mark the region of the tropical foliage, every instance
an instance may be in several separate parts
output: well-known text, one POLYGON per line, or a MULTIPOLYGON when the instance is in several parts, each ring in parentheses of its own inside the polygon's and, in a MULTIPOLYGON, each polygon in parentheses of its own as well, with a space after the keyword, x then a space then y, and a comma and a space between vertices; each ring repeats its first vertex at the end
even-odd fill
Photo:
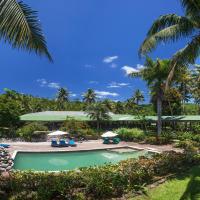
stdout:
POLYGON ((83 101, 87 103, 88 104, 95 103, 96 99, 97 98, 95 93, 93 89, 88 89, 86 93, 83 94, 83 101))
POLYGON ((99 130, 100 128, 100 123, 102 122, 110 119, 109 111, 107 107, 103 104, 99 103, 95 103, 87 106, 85 111, 92 120, 96 121, 97 125, 97 129, 99 130))
POLYGON ((39 21, 37 16, 37 12, 32 10, 29 6, 22 1, 12 0, 0 0, 0 38, 7 42, 14 48, 24 49, 25 50, 29 52, 33 51, 34 52, 39 55, 43 55, 47 57, 52 62, 52 58, 47 48, 47 46, 44 35, 42 31, 40 22, 39 21))
POLYGON ((200 28, 200 19, 199 15, 200 9, 200 2, 197 0, 179 0, 185 12, 185 16, 181 16, 174 14, 169 14, 160 16, 153 24, 147 34, 147 36, 140 48, 139 53, 141 55, 145 55, 155 49, 157 45, 161 43, 174 42, 182 38, 187 38, 187 40, 190 40, 186 46, 181 49, 174 54, 171 60, 170 65, 170 72, 168 76, 167 86, 174 73, 179 67, 184 65, 187 66, 190 64, 195 64, 196 59, 199 57, 200 47, 200 37, 199 32, 200 28))
POLYGON ((25 172, 11 172, 10 178, 4 176, 0 176, 0 186, 1 196, 5 199, 21 200, 36 199, 34 200, 44 199, 48 200, 53 199, 72 199, 76 200, 95 199, 106 199, 119 198, 128 193, 132 195, 144 192, 144 185, 152 183, 156 177, 162 177, 174 173, 178 173, 183 171, 190 167, 199 163, 199 159, 192 155, 189 160, 186 153, 182 154, 173 152, 167 152, 162 154, 157 154, 150 158, 141 157, 140 159, 132 159, 120 162, 119 164, 102 166, 93 168, 84 168, 77 170, 57 173, 25 172))

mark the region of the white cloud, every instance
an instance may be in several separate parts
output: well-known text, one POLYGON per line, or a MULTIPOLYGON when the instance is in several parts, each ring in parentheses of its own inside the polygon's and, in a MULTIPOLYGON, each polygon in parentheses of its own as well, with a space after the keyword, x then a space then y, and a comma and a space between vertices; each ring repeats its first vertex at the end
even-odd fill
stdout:
POLYGON ((55 82, 51 82, 47 84, 47 87, 51 88, 56 89, 60 88, 60 84, 55 82))
POLYGON ((129 83, 122 83, 112 82, 106 87, 109 88, 118 88, 125 87, 129 85, 129 83))
POLYGON ((100 82, 96 81, 89 81, 89 84, 98 84, 100 82))
POLYGON ((133 67, 131 67, 127 65, 123 66, 121 69, 125 71, 126 75, 128 75, 132 73, 136 73, 140 71, 141 69, 145 68, 145 66, 140 64, 137 64, 135 68, 133 67))
POLYGON ((39 86, 44 87, 47 83, 46 79, 42 78, 43 79, 37 79, 37 82, 41 85, 39 86))
POLYGON ((126 75, 128 75, 135 72, 135 73, 139 72, 139 69, 136 69, 132 67, 125 65, 127 66, 123 66, 121 69, 125 71, 126 75))
POLYGON ((118 59, 118 56, 107 56, 109 57, 105 57, 103 60, 104 63, 111 63, 115 60, 118 59))
POLYGON ((119 94, 114 92, 102 91, 100 91, 96 90, 95 92, 99 98, 104 98, 108 96, 110 96, 114 97, 119 96, 119 94))
POLYGON ((140 64, 139 65, 138 63, 136 68, 139 70, 143 69, 145 66, 140 64))
POLYGON ((43 78, 41 79, 37 79, 37 81, 40 85, 40 87, 46 87, 54 89, 56 89, 60 88, 60 83, 54 82, 50 82, 43 78))
POLYGON ((77 94, 73 93, 71 93, 70 96, 73 97, 77 97, 77 94))

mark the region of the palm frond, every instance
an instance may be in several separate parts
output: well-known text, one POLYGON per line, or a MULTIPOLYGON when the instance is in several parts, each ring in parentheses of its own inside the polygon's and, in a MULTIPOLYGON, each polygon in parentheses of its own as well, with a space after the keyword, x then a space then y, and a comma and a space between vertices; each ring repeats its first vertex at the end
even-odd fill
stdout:
POLYGON ((197 58, 199 57, 200 53, 200 35, 199 35, 195 37, 194 37, 190 43, 186 45, 183 49, 179 50, 173 57, 171 61, 171 69, 167 79, 166 86, 166 88, 168 88, 171 81, 174 75, 174 74, 176 67, 181 66, 186 66, 190 64, 194 64, 197 58))
POLYGON ((186 15, 192 17, 200 17, 200 1, 198 0, 181 0, 181 3, 183 7, 184 7, 186 11, 186 15))
POLYGON ((161 19, 161 23, 156 22, 153 24, 157 24, 155 26, 153 25, 149 32, 147 37, 144 41, 139 50, 139 55, 145 55, 149 52, 156 48, 157 45, 162 42, 166 43, 167 42, 172 41, 176 41, 182 37, 185 37, 193 33, 195 30, 193 22, 188 19, 184 17, 179 17, 179 20, 172 21, 167 18, 170 21, 163 21, 163 23, 161 19), (169 27, 166 27, 166 25, 169 25, 169 27), (172 24, 175 23, 176 21, 176 24, 172 24))
POLYGON ((200 35, 198 35, 194 37, 191 42, 187 44, 184 48, 178 51, 172 58, 172 63, 175 63, 183 65, 194 64, 197 58, 200 54, 200 35))
POLYGON ((52 61, 52 57, 48 51, 47 46, 44 35, 41 28, 41 25, 39 21, 37 16, 37 12, 32 10, 31 8, 22 2, 23 1, 18 2, 15 0, 0 0, 0 39, 4 39, 6 43, 7 42, 12 45, 13 48, 17 48, 26 50, 30 52, 33 51, 37 54, 40 55, 45 55, 51 61, 52 61))

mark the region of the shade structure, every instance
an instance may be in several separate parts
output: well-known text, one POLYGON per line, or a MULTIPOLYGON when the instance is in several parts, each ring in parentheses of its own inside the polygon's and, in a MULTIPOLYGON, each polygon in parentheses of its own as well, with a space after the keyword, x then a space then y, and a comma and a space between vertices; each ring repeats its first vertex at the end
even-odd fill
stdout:
POLYGON ((54 131, 56 132, 49 133, 48 136, 59 136, 68 135, 70 133, 66 132, 60 131, 54 131))
POLYGON ((115 133, 111 131, 107 131, 109 132, 105 132, 105 133, 101 135, 101 137, 106 138, 112 138, 117 136, 118 134, 115 133))

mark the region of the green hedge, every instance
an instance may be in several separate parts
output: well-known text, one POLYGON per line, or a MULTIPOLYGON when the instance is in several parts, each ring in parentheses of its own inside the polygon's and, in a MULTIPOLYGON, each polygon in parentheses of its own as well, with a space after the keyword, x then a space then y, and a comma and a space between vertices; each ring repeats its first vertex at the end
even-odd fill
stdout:
POLYGON ((120 128, 116 130, 116 133, 120 135, 119 136, 122 140, 127 141, 132 141, 136 142, 143 141, 145 138, 145 134, 143 130, 136 128, 120 128))
POLYGON ((150 158, 141 157, 140 159, 131 159, 123 161, 116 165, 109 165, 92 168, 83 168, 77 171, 72 171, 56 173, 38 173, 29 171, 25 172, 12 172, 10 178, 0 176, 0 194, 4 194, 5 199, 14 200, 26 200, 30 199, 39 200, 62 200, 67 199, 71 200, 98 199, 109 199, 123 196, 125 194, 141 187, 145 184, 148 184, 153 182, 154 177, 159 176, 163 176, 172 173, 184 170, 188 166, 195 164, 195 160, 192 159, 188 160, 186 154, 171 152, 167 152, 163 154, 158 154, 150 158))

